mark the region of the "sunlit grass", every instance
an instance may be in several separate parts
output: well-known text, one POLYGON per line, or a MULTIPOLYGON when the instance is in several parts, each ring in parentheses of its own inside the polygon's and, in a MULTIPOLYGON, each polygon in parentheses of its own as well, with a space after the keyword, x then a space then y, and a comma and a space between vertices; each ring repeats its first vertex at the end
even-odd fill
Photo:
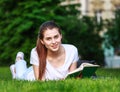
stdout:
POLYGON ((96 73, 98 77, 94 79, 90 78, 80 79, 69 79, 57 81, 43 81, 45 82, 40 81, 36 81, 32 82, 33 81, 28 81, 12 80, 12 79, 9 68, 7 67, 1 67, 0 70, 0 92, 119 92, 120 90, 120 73, 120 69, 107 69, 99 68, 96 73))

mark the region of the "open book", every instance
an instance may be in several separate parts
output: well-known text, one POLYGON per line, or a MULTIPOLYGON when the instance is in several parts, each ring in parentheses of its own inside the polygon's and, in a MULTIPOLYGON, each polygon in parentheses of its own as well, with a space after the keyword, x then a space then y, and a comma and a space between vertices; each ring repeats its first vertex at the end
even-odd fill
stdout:
POLYGON ((96 65, 88 63, 82 63, 78 68, 73 71, 68 73, 66 77, 66 78, 79 77, 83 77, 81 78, 86 77, 91 77, 94 73, 95 75, 95 72, 99 66, 100 65, 96 65))

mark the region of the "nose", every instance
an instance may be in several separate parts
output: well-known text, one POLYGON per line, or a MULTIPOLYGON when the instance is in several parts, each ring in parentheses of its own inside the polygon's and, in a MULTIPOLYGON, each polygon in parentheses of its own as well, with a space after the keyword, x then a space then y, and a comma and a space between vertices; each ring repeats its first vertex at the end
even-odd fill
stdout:
POLYGON ((55 43, 55 39, 52 39, 52 43, 55 43))

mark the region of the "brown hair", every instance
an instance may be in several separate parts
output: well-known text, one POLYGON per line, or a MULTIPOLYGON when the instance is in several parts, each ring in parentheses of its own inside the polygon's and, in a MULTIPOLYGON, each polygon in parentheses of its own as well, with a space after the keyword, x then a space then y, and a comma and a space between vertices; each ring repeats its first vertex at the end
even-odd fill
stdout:
POLYGON ((46 21, 48 22, 44 22, 40 27, 39 34, 38 32, 38 37, 36 45, 36 48, 39 60, 39 75, 38 79, 41 80, 44 73, 45 73, 46 63, 47 52, 47 48, 42 44, 40 40, 43 40, 44 36, 44 31, 48 29, 58 28, 59 33, 61 34, 60 28, 55 22, 51 21, 46 21))

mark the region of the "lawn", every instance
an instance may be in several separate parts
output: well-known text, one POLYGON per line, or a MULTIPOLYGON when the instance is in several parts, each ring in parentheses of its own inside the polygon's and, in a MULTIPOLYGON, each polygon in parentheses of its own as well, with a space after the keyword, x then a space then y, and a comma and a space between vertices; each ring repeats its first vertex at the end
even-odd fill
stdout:
POLYGON ((92 78, 76 79, 70 79, 55 81, 26 81, 14 80, 12 79, 10 71, 8 67, 1 67, 0 70, 0 92, 119 92, 120 90, 120 69, 109 69, 99 68, 96 73, 98 77, 94 79, 92 78))

